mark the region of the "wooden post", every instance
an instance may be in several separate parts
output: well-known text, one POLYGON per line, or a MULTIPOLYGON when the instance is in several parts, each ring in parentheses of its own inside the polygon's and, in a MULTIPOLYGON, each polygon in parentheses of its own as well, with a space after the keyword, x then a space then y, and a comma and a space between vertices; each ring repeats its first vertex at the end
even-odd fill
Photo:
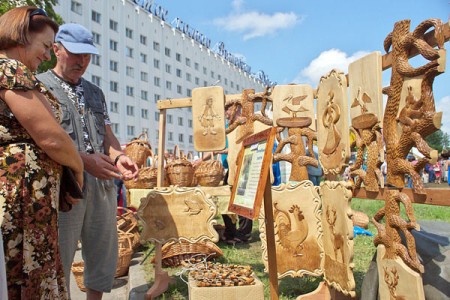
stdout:
POLYGON ((269 270, 270 290, 271 300, 278 300, 278 276, 276 256, 276 248, 275 241, 274 224, 272 202, 271 186, 270 177, 270 172, 268 172, 266 180, 265 188, 264 193, 264 208, 265 216, 267 241, 268 263, 269 270))

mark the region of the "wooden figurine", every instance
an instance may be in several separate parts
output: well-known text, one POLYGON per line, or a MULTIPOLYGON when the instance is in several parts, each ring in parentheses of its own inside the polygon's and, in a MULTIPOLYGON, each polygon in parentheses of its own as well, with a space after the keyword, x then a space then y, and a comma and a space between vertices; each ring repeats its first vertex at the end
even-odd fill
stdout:
POLYGON ((219 86, 212 87, 205 87, 192 89, 192 109, 193 121, 194 143, 195 150, 201 152, 207 151, 222 150, 225 148, 225 136, 224 103, 225 99, 224 95, 223 88, 219 86))
POLYGON ((334 69, 326 75, 321 77, 317 93, 317 100, 318 137, 319 158, 324 174, 340 174, 343 166, 349 158, 349 132, 348 121, 347 84, 345 74, 334 69))
POLYGON ((384 188, 384 177, 380 170, 380 166, 384 161, 384 148, 381 130, 380 120, 382 119, 382 105, 381 78, 382 64, 381 53, 374 52, 350 64, 349 69, 349 84, 351 104, 350 112, 351 120, 351 124, 350 131, 355 135, 355 141, 351 146, 355 145, 357 149, 357 155, 355 163, 350 169, 350 177, 357 177, 355 184, 355 188, 360 188, 363 182, 367 191, 375 192, 379 192, 379 185, 384 188), (364 161, 364 154, 367 153, 366 170, 362 168, 364 161))
POLYGON ((303 139, 306 138, 308 149, 312 149, 313 141, 318 139, 315 130, 314 103, 313 90, 311 86, 307 85, 285 85, 283 86, 275 86, 272 95, 274 111, 274 121, 278 127, 277 134, 278 146, 274 154, 274 162, 282 161, 288 161, 291 165, 290 181, 297 181, 308 180, 307 165, 318 166, 318 162, 311 150, 307 156, 303 139), (288 137, 282 141, 280 133, 287 128, 288 130, 288 137), (286 144, 290 146, 290 153, 281 153, 286 144))
MULTIPOLYGON (((321 276, 323 272, 321 267, 324 256, 322 242, 322 228, 320 210, 321 204, 320 197, 318 193, 318 187, 314 187, 310 181, 304 181, 296 184, 291 183, 285 184, 272 188, 274 222, 278 278, 282 278, 287 276, 300 277, 306 275, 321 276), (301 194, 301 199, 297 196, 301 194)), ((266 270, 268 267, 268 257, 266 239, 266 226, 264 220, 264 216, 260 213, 260 233, 263 251, 262 255, 266 270)))
POLYGON ((321 183, 320 189, 322 201, 323 246, 325 255, 323 268, 324 272, 324 278, 328 285, 343 293, 352 297, 356 296, 355 287, 355 282, 352 270, 354 266, 352 261, 353 259, 353 224, 351 220, 352 212, 350 205, 352 195, 350 183, 331 181, 326 181, 321 183))
POLYGON ((138 215, 142 221, 144 226, 141 236, 141 241, 149 241, 163 243, 173 240, 182 239, 191 242, 195 242, 206 239, 218 242, 218 235, 213 226, 217 223, 214 219, 216 212, 216 207, 210 197, 206 197, 205 193, 199 188, 182 188, 172 186, 168 188, 158 188, 150 190, 146 198, 142 200, 138 211, 138 215))
POLYGON ((414 31, 410 33, 410 20, 404 20, 395 23, 393 30, 384 41, 386 53, 391 49, 392 59, 392 72, 390 86, 382 90, 388 96, 383 123, 383 133, 386 145, 387 167, 387 183, 400 188, 404 187, 404 177, 406 173, 411 177, 415 193, 426 194, 419 172, 428 163, 436 163, 438 152, 430 148, 424 138, 440 128, 441 124, 442 112, 436 113, 432 87, 433 82, 435 77, 443 72, 445 67, 445 57, 443 24, 441 20, 435 19, 430 19, 420 23, 414 31), (409 54, 413 49, 429 62, 416 68, 411 65, 408 60, 409 54), (413 164, 405 159, 412 147, 416 147, 424 157, 413 164), (438 49, 434 48, 426 42, 424 35, 431 27, 435 27, 434 34, 438 49))

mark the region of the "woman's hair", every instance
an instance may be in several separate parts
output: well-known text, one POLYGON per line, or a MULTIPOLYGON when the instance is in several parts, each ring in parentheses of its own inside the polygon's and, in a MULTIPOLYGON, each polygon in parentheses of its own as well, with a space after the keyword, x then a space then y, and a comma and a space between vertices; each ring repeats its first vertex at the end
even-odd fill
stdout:
POLYGON ((33 6, 25 6, 12 9, 0 16, 0 50, 4 50, 21 45, 28 45, 31 41, 30 33, 38 33, 43 31, 47 26, 51 27, 56 34, 58 30, 58 24, 50 18, 47 15, 44 10, 38 8, 33 6))

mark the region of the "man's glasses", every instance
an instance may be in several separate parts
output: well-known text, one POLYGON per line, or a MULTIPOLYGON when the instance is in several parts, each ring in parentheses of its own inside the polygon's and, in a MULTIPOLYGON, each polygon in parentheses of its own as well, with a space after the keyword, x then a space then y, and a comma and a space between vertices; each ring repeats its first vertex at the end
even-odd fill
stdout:
POLYGON ((47 17, 49 16, 47 14, 46 11, 41 8, 39 8, 30 13, 30 18, 31 18, 36 15, 39 15, 47 17))

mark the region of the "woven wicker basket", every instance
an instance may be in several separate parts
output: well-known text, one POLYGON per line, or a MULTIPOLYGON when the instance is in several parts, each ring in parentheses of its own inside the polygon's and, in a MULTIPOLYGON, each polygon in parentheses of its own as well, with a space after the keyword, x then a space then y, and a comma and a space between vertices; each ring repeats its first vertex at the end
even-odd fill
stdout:
POLYGON ((203 242, 191 243, 184 241, 177 242, 169 242, 165 244, 162 248, 162 262, 163 266, 168 267, 176 267, 181 265, 183 261, 188 260, 194 256, 199 254, 208 255, 207 259, 215 258, 223 255, 222 250, 218 247, 214 243, 209 241, 203 242))
POLYGON ((224 169, 220 160, 219 159, 215 159, 211 152, 211 159, 206 161, 202 161, 195 171, 195 177, 197 181, 200 186, 208 186, 213 187, 218 186, 223 179, 224 169))
POLYGON ((76 281, 78 288, 85 293, 86 289, 84 285, 84 274, 83 276, 84 270, 84 262, 82 261, 78 261, 80 262, 73 262, 72 265, 71 269, 76 281))
POLYGON ((147 157, 150 156, 151 150, 151 146, 149 142, 148 141, 148 136, 146 132, 143 132, 138 138, 132 141, 127 144, 124 151, 127 156, 129 157, 137 164, 138 168, 141 168, 145 166, 147 157))
POLYGON ((138 174, 138 178, 137 180, 131 179, 133 180, 125 180, 124 183, 127 189, 147 189, 156 187, 157 183, 157 167, 149 166, 151 167, 144 167, 139 169, 138 174))
POLYGON ((120 277, 126 275, 128 271, 131 260, 133 254, 133 250, 129 248, 119 248, 119 252, 116 270, 115 277, 120 277))
MULTIPOLYGON (((125 236, 130 239, 130 247, 128 248, 135 250, 140 244, 140 233, 136 216, 135 212, 129 209, 121 207, 118 207, 118 211, 125 211, 121 215, 117 214, 117 226, 119 237, 120 238, 123 233, 124 238, 125 236)), ((119 247, 120 249, 120 239, 119 238, 119 247)))
POLYGON ((354 210, 351 211, 353 212, 352 219, 353 225, 356 226, 366 229, 368 228, 369 220, 369 219, 368 215, 362 212, 354 210))
POLYGON ((187 187, 192 186, 194 173, 194 169, 191 162, 185 158, 187 157, 181 156, 179 149, 177 144, 174 151, 175 158, 171 161, 167 163, 166 170, 171 185, 177 185, 183 187, 187 187))

